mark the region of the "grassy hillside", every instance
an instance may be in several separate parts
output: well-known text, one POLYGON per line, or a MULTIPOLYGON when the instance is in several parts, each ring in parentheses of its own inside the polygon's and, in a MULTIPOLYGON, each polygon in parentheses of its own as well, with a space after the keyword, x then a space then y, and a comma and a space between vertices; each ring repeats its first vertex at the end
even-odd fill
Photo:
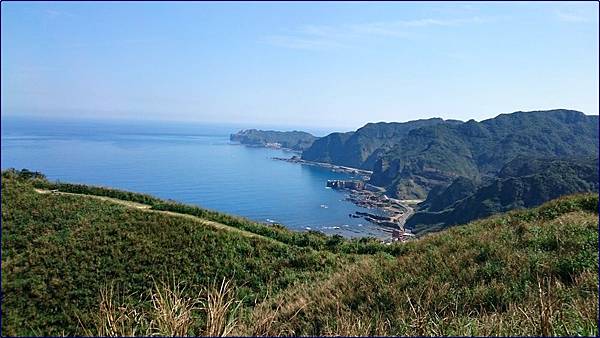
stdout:
POLYGON ((453 334, 597 334, 598 264, 598 195, 579 195, 562 198, 534 209, 510 213, 427 236, 412 243, 387 246, 369 240, 353 241, 311 233, 299 235, 278 227, 270 227, 198 208, 162 201, 150 196, 85 186, 50 183, 31 174, 4 172, 2 178, 2 335, 101 334, 147 333, 178 334, 218 334, 224 332, 208 330, 217 323, 227 323, 231 334, 359 334, 430 335, 453 334), (56 188, 81 194, 39 193, 36 189, 56 188), (233 289, 217 287, 222 277, 232 281, 233 289), (161 292, 162 281, 173 286, 161 292), (105 196, 127 202, 121 204, 105 196))
POLYGON ((267 331, 254 333, 308 335, 453 335, 597 335, 598 301, 598 195, 576 195, 549 202, 538 208, 510 213, 446 230, 404 245, 405 251, 397 257, 377 256, 365 256, 360 262, 347 266, 341 271, 315 285, 311 283, 282 293, 272 301, 260 305, 254 312, 257 318, 271 315, 275 318, 267 331), (273 304, 284 304, 283 308, 273 314, 273 304))
MULTIPOLYGON (((144 293, 153 287, 153 280, 168 280, 174 278, 188 287, 207 285, 213 280, 226 277, 238 282, 237 294, 247 307, 268 294, 274 294, 301 281, 321 279, 341 264, 351 260, 351 256, 337 256, 329 252, 285 244, 268 238, 242 236, 238 233, 214 228, 194 219, 147 211, 101 200, 71 195, 37 193, 30 182, 4 176, 2 182, 2 280, 3 302, 2 306, 3 334, 14 335, 49 335, 82 333, 79 321, 89 324, 98 304, 98 296, 105 283, 113 283, 128 293, 144 293)), ((197 333, 204 319, 198 317, 198 324, 191 333, 197 333)))

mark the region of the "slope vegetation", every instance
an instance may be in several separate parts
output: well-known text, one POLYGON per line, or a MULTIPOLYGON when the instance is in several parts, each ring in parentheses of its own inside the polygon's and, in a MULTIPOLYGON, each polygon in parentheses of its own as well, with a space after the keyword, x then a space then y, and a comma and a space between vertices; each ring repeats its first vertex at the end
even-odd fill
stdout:
POLYGON ((310 283, 287 291, 258 306, 253 313, 256 319, 266 317, 273 318, 270 325, 261 331, 249 331, 254 334, 331 335, 347 335, 444 336, 531 335, 596 336, 598 312, 598 195, 576 195, 555 200, 535 209, 513 212, 440 232, 406 244, 398 257, 368 256, 317 284, 310 283))
MULTIPOLYGON (((80 323, 89 324, 97 308, 100 291, 108 283, 113 283, 128 293, 144 293, 152 289, 154 280, 176 280, 188 286, 207 285, 216 278, 232 278, 239 282, 237 290, 238 295, 248 307, 256 300, 292 286, 300 281, 321 279, 350 257, 283 243, 263 236, 243 236, 238 232, 215 227, 199 219, 154 212, 105 200, 70 194, 42 194, 35 191, 31 181, 4 176, 2 182, 2 305, 3 335, 44 335, 83 334, 80 323)), ((203 319, 199 317, 197 331, 203 319)))
POLYGON ((2 174, 2 335, 147 334, 141 316, 171 299, 175 305, 147 325, 151 333, 171 335, 217 334, 318 335, 332 334, 351 335, 475 335, 498 334, 540 335, 597 335, 598 263, 598 195, 575 195, 549 202, 538 208, 509 213, 430 235, 406 244, 383 245, 367 240, 352 241, 310 233, 299 234, 202 209, 159 200, 151 196, 95 187, 51 183, 36 173, 9 171, 2 174), (185 305, 215 281, 225 277, 233 282, 233 299, 239 306, 239 311, 203 311, 226 296, 211 293, 199 306, 185 305), (118 319, 122 330, 94 329, 99 315, 118 319), (157 281, 174 281, 178 292, 153 293, 157 281), (229 330, 208 330, 215 321, 228 323, 229 330), (122 309, 129 309, 131 321, 120 321, 122 309), (59 193, 41 193, 35 189, 59 189, 59 193), (229 228, 240 229, 256 235, 247 236, 229 228), (105 292, 117 287, 120 293, 105 292), (206 221, 221 223, 220 227, 206 221))

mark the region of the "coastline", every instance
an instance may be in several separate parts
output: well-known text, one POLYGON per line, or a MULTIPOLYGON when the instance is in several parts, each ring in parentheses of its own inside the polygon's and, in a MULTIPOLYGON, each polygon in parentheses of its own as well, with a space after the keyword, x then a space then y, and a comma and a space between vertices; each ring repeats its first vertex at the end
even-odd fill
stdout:
MULTIPOLYGON (((405 230, 404 225, 406 221, 414 212, 414 208, 410 206, 415 203, 407 203, 404 201, 388 197, 385 193, 385 189, 367 183, 373 171, 319 162, 309 161, 301 159, 298 155, 290 158, 273 157, 272 159, 286 162, 325 168, 335 172, 339 172, 357 176, 359 176, 359 181, 365 182, 363 187, 359 189, 345 188, 343 183, 337 190, 343 190, 348 192, 345 199, 362 208, 379 210, 385 216, 372 213, 356 211, 348 216, 352 218, 363 218, 369 222, 381 228, 382 231, 389 233, 391 237, 383 241, 389 243, 393 241, 406 241, 415 238, 413 234, 405 230)), ((336 182, 351 182, 349 181, 340 180, 336 182)), ((327 182, 329 187, 331 182, 327 182)))
MULTIPOLYGON (((389 234, 390 237, 383 239, 382 242, 389 243, 396 241, 406 241, 414 238, 413 234, 403 228, 406 221, 414 212, 414 208, 409 206, 416 203, 407 203, 401 200, 391 198, 385 195, 385 188, 372 185, 367 183, 373 171, 321 162, 305 160, 300 157, 302 153, 301 151, 282 147, 278 144, 249 144, 233 141, 230 144, 237 145, 242 145, 257 148, 268 148, 281 150, 295 154, 291 157, 287 158, 281 157, 273 157, 270 159, 291 163, 324 168, 333 172, 344 173, 356 177, 355 181, 359 181, 364 183, 362 188, 358 189, 340 187, 332 189, 347 191, 345 199, 359 207, 370 209, 378 210, 379 213, 362 212, 356 211, 347 216, 351 218, 361 218, 378 227, 382 231, 389 234)), ((348 182, 353 180, 339 180, 343 182, 348 182)))
POLYGON ((350 192, 345 199, 358 206, 369 209, 374 209, 380 211, 383 215, 375 213, 357 211, 349 216, 355 218, 360 217, 381 228, 381 230, 391 235, 391 241, 407 241, 415 236, 404 228, 405 221, 414 213, 413 203, 407 203, 404 201, 388 197, 384 192, 368 190, 342 189, 350 192))

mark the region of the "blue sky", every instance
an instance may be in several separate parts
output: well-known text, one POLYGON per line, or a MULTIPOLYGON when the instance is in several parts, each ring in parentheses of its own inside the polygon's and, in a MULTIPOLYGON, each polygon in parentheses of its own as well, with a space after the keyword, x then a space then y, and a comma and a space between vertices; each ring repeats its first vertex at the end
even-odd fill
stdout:
POLYGON ((578 109, 588 114, 598 114, 599 98, 598 39, 598 3, 259 3, 3 3, 1 7, 1 77, 2 115, 41 115, 49 117, 83 117, 243 123, 354 128, 373 121, 402 121, 432 117, 479 120, 514 111, 560 108, 578 109))

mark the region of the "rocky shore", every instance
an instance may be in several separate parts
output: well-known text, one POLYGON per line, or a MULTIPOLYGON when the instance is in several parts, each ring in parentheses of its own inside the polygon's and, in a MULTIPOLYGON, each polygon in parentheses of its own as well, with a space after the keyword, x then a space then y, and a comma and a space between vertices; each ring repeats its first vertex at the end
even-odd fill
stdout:
POLYGON ((397 199, 390 198, 385 195, 385 189, 367 183, 373 171, 330 164, 331 163, 316 162, 304 160, 297 156, 293 156, 290 158, 273 157, 273 159, 287 162, 320 167, 328 169, 332 171, 353 175, 357 179, 345 180, 329 180, 326 185, 329 188, 347 192, 345 199, 360 207, 374 210, 374 212, 365 212, 357 211, 347 216, 353 218, 362 218, 373 224, 380 226, 383 231, 390 233, 390 238, 383 242, 400 241, 405 241, 413 238, 412 234, 404 229, 405 221, 415 212, 409 204, 397 199))
POLYGON ((374 224, 381 226, 400 230, 404 230, 404 224, 406 220, 413 212, 413 208, 408 205, 403 203, 399 200, 390 198, 381 192, 367 190, 343 189, 350 192, 345 199, 359 206, 368 209, 375 209, 381 211, 378 213, 363 212, 357 211, 349 217, 361 217, 374 224))

